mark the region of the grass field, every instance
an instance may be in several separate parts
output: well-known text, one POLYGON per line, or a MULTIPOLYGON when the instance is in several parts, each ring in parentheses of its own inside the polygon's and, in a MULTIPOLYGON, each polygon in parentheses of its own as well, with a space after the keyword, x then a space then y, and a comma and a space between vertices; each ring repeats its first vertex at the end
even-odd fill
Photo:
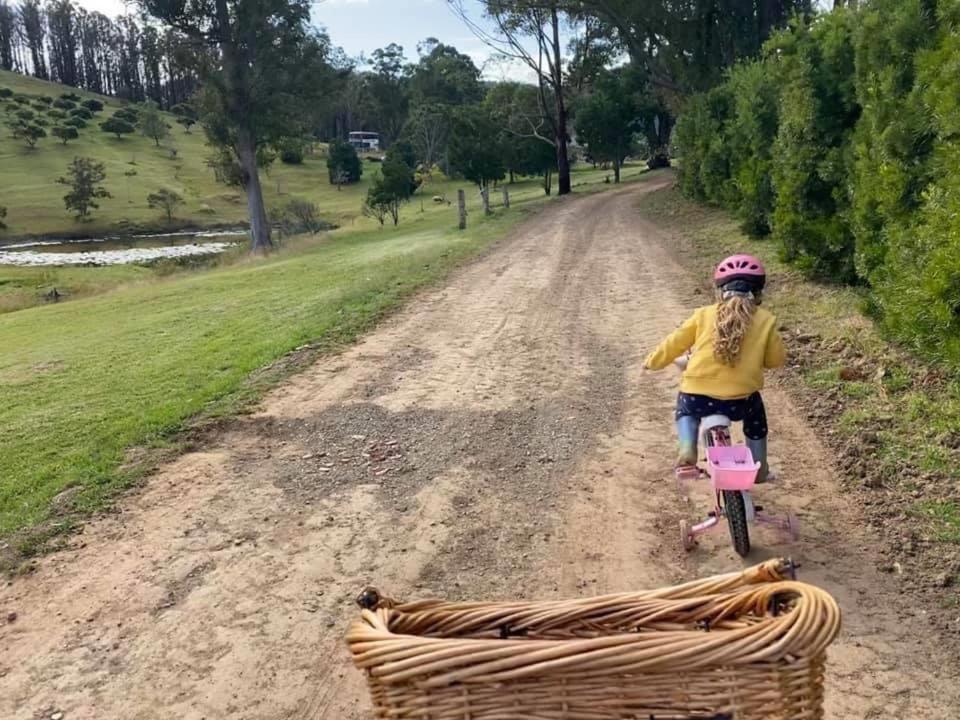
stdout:
MULTIPOLYGON (((80 133, 80 138, 65 145, 52 136, 40 140, 33 150, 11 137, 4 126, 0 135, 0 185, 3 189, 2 204, 8 208, 6 236, 33 234, 96 233, 160 227, 166 223, 160 212, 147 206, 146 195, 164 187, 177 191, 187 202, 175 211, 178 221, 201 225, 243 221, 246 217, 245 200, 240 191, 217 183, 205 161, 210 152, 201 129, 195 126, 189 134, 169 116, 172 135, 157 148, 153 140, 134 133, 119 139, 100 130, 99 123, 123 105, 119 101, 0 70, 0 87, 8 87, 16 93, 57 97, 63 92, 76 92, 85 98, 96 97, 107 105, 80 133), (104 200, 89 222, 77 224, 61 203, 65 188, 55 183, 74 156, 90 156, 106 164, 107 178, 105 186, 114 197, 104 200), (177 148, 176 158, 171 156, 170 147, 177 148)), ((308 156, 303 165, 296 166, 275 162, 263 180, 268 204, 276 203, 289 195, 304 196, 320 203, 325 216, 336 223, 357 214, 369 178, 340 192, 329 185, 324 155, 308 156)), ((6 117, 5 109, 15 105, 11 99, 0 104, 0 120, 6 117)))
MULTIPOLYGON (((158 278, 142 268, 112 268, 111 281, 123 286, 96 296, 0 314, 0 438, 0 537, 39 525, 54 533, 71 525, 72 516, 50 519, 50 501, 66 488, 78 488, 70 506, 81 511, 96 509, 118 489, 137 479, 144 467, 123 465, 128 448, 168 443, 190 417, 230 412, 250 396, 249 375, 295 348, 311 342, 325 350, 350 341, 415 290, 433 280, 498 237, 544 199, 541 190, 533 182, 519 187, 510 211, 499 210, 488 219, 475 209, 466 232, 456 231, 453 210, 423 212, 409 205, 400 227, 346 229, 315 238, 296 238, 268 259, 238 258, 221 267, 158 278)), ((604 189, 602 172, 583 171, 575 179, 582 190, 604 189)), ((29 551, 37 536, 17 540, 21 550, 29 551)))

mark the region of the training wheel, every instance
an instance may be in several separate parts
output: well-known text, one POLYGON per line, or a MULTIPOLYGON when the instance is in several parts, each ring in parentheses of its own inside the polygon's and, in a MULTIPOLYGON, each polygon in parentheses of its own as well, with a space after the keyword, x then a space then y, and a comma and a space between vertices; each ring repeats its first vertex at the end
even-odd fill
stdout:
POLYGON ((681 539, 684 550, 689 552, 695 547, 696 541, 689 523, 685 520, 681 520, 680 525, 681 539))
POLYGON ((799 519, 797 515, 793 513, 788 513, 786 517, 786 528, 793 542, 798 542, 800 534, 799 530, 800 528, 799 519))

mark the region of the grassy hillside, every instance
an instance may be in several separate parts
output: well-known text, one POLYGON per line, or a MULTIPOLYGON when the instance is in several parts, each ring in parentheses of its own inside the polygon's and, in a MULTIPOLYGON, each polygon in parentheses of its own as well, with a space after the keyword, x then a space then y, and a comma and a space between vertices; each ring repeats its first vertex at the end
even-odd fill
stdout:
MULTIPOLYGON (((160 212, 147 207, 146 196, 161 188, 171 188, 187 200, 176 212, 178 220, 204 225, 245 220, 245 201, 239 190, 216 183, 212 172, 204 163, 210 153, 201 130, 195 126, 189 134, 168 115, 172 135, 158 149, 153 140, 134 133, 119 139, 102 131, 98 124, 124 105, 119 101, 0 70, 0 88, 10 88, 14 93, 57 98, 63 92, 74 92, 85 99, 95 97, 105 103, 105 108, 80 131, 80 138, 64 146, 58 139, 49 136, 40 140, 33 150, 11 137, 5 123, 6 109, 16 104, 10 99, 0 102, 0 176, 1 204, 8 208, 6 236, 123 230, 133 226, 162 226, 165 221, 160 212), (55 183, 74 156, 89 156, 105 163, 108 177, 106 187, 114 197, 103 201, 89 223, 77 224, 63 206, 64 187, 55 183), (172 157, 170 147, 177 149, 176 157, 172 157)), ((303 166, 289 166, 277 161, 263 179, 268 202, 276 202, 279 193, 308 197, 320 203, 326 216, 334 222, 357 215, 366 182, 340 192, 329 186, 324 156, 308 156, 303 166)), ((51 118, 47 133, 56 122, 51 118)))

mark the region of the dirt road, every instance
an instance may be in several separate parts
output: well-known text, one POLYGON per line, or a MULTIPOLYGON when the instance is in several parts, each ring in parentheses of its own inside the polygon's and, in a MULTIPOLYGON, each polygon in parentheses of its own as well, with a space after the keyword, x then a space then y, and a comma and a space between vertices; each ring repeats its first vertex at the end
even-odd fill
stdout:
MULTIPOLYGON (((268 397, 257 414, 237 421, 204 447, 161 469, 142 490, 121 501, 119 514, 91 523, 72 549, 41 560, 37 572, 0 590, 0 610, 19 615, 0 629, 0 717, 27 720, 63 713, 64 720, 128 718, 283 718, 343 720, 366 717, 365 687, 348 663, 342 640, 356 591, 369 581, 400 599, 430 594, 454 598, 570 597, 652 586, 739 567, 724 532, 710 536, 689 556, 680 549, 676 528, 684 509, 671 478, 672 442, 669 422, 677 374, 641 374, 642 354, 684 317, 697 301, 663 234, 638 215, 635 198, 671 180, 663 175, 637 187, 560 202, 518 228, 512 237, 340 356, 319 363, 268 397)), ((838 493, 826 452, 775 382, 766 394, 774 435, 773 462, 784 480, 762 493, 765 506, 797 511, 803 522, 801 541, 786 545, 774 534, 757 533, 752 561, 788 553, 803 562, 802 576, 834 591, 845 611, 844 635, 831 652, 828 698, 830 718, 949 718, 960 705, 958 674, 919 613, 899 606, 888 576, 880 575, 856 511, 838 493)))

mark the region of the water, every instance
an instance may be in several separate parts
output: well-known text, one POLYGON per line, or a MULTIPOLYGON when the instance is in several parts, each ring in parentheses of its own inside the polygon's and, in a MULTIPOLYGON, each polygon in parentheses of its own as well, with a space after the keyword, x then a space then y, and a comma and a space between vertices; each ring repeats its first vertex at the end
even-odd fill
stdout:
POLYGON ((76 240, 55 239, 31 241, 0 246, 0 265, 33 266, 92 265, 97 266, 154 262, 160 260, 219 254, 246 240, 245 230, 228 230, 144 235, 76 240))

